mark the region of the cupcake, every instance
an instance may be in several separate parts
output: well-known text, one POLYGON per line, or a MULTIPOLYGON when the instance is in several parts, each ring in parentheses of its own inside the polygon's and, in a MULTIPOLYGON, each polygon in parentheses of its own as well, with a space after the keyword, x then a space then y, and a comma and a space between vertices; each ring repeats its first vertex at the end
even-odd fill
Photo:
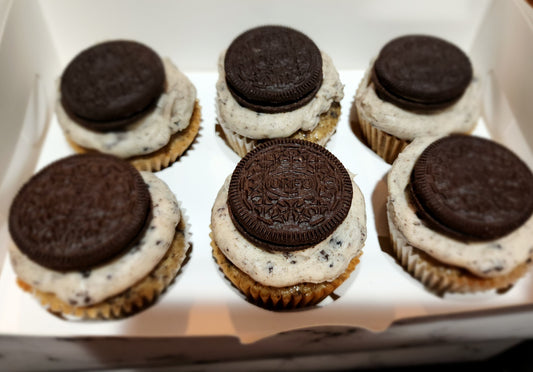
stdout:
POLYGON ((480 116, 480 83, 478 78, 474 76, 470 60, 458 47, 444 40, 431 36, 409 35, 394 39, 384 46, 377 57, 371 61, 370 65, 358 87, 354 101, 357 114, 356 124, 360 126, 362 136, 372 150, 390 164, 394 161, 400 151, 415 138, 423 136, 441 136, 453 133, 470 133, 474 128, 480 116))
POLYGON ((260 143, 268 139, 281 138, 294 138, 307 140, 324 146, 336 130, 344 88, 330 57, 319 49, 311 39, 302 33, 290 28, 278 26, 263 26, 251 29, 238 36, 225 51, 221 53, 218 64, 219 78, 216 87, 216 105, 218 122, 230 147, 241 157, 260 143))
POLYGON ((528 167, 508 149, 490 140, 464 135, 452 135, 439 138, 429 137, 415 139, 398 157, 393 164, 388 177, 388 190, 387 211, 391 239, 398 260, 404 268, 430 290, 438 294, 453 292, 465 293, 507 288, 517 281, 527 270, 533 254, 531 239, 533 235, 533 175, 528 167))
POLYGON ((61 159, 42 169, 23 186, 13 200, 9 213, 9 231, 14 243, 9 248, 11 263, 20 287, 34 295, 46 309, 61 316, 82 319, 104 319, 125 317, 150 305, 170 284, 178 272, 189 248, 186 225, 175 197, 168 187, 151 172, 138 172, 131 164, 113 156, 102 154, 80 154, 61 159))
POLYGON ((162 59, 150 48, 137 42, 124 40, 116 40, 95 45, 83 51, 74 58, 65 69, 60 80, 56 112, 59 123, 68 141, 77 152, 97 152, 109 154, 125 159, 134 165, 138 170, 149 171, 158 171, 172 164, 193 142, 199 130, 200 124, 200 107, 196 98, 196 89, 187 77, 167 58, 162 59))
POLYGON ((226 277, 254 304, 271 309, 289 309, 314 305, 323 300, 347 279, 358 263, 366 237, 366 216, 363 195, 353 180, 353 176, 343 166, 337 158, 321 146, 304 140, 278 139, 260 145, 249 153, 239 162, 232 175, 228 177, 217 195, 212 211, 211 220, 213 256, 226 277))

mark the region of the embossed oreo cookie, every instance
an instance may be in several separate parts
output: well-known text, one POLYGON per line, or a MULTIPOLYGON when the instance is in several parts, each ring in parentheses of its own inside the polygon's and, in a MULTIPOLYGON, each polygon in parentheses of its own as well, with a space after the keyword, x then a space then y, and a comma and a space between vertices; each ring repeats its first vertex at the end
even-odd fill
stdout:
POLYGON ((89 129, 100 131, 117 130, 138 119, 153 107, 164 90, 165 80, 165 73, 163 64, 159 56, 150 48, 137 42, 131 41, 119 40, 98 44, 83 51, 72 60, 65 70, 61 78, 61 103, 68 114, 81 125, 89 129))
POLYGON ((372 81, 379 97, 407 110, 433 110, 448 107, 461 97, 472 79, 473 73, 472 66, 468 57, 458 47, 444 40, 432 36, 416 35, 409 35, 394 39, 384 46, 374 64, 372 75, 372 81))
POLYGON ((151 202, 149 191, 139 172, 128 163, 112 156, 100 154, 84 154, 71 156, 52 163, 32 177, 19 191, 10 207, 9 230, 12 237, 21 252, 40 265, 56 270, 83 270, 94 266, 113 258, 134 243, 141 232, 149 215, 151 202))
POLYGON ((412 199, 416 206, 419 216, 433 227, 455 238, 463 240, 488 240, 504 236, 523 224, 533 214, 533 175, 525 163, 505 147, 489 140, 476 137, 460 135, 452 135, 435 141, 425 149, 415 164, 411 177, 410 187, 412 199))
POLYGON ((275 113, 291 111, 308 103, 315 95, 322 83, 323 76, 321 52, 312 40, 302 33, 290 28, 279 26, 262 26, 250 30, 237 37, 231 44, 226 52, 224 63, 227 84, 230 91, 240 105, 258 112, 269 113, 275 113))
POLYGON ((228 193, 228 203, 230 215, 238 231, 251 242, 264 249, 275 251, 291 251, 303 249, 312 246, 328 237, 346 217, 350 209, 352 197, 352 182, 349 174, 337 158, 323 147, 303 140, 279 139, 266 142, 250 152, 240 161, 232 175, 228 193))

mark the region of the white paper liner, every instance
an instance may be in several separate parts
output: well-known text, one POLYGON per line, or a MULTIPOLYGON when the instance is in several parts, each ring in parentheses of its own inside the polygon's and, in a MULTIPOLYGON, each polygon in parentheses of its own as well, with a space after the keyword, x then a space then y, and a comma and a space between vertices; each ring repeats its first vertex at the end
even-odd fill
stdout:
MULTIPOLYGON (((314 131, 306 132, 300 130, 291 135, 290 138, 304 139, 318 144, 322 146, 326 145, 336 131, 336 129, 341 110, 339 103, 334 102, 327 111, 320 116, 320 120, 314 131), (315 130, 322 125, 322 129, 327 129, 327 131, 322 130, 318 132, 315 130), (307 134, 307 133, 311 133, 310 139, 307 134)), ((267 140, 268 139, 254 139, 243 136, 227 128, 219 123, 218 125, 221 127, 227 143, 240 157, 244 157, 245 155, 259 144, 267 140)))
POLYGON ((400 139, 394 136, 380 130, 375 127, 360 114, 358 117, 358 122, 361 128, 362 133, 364 137, 371 149, 389 164, 392 164, 398 155, 409 143, 408 141, 400 139))

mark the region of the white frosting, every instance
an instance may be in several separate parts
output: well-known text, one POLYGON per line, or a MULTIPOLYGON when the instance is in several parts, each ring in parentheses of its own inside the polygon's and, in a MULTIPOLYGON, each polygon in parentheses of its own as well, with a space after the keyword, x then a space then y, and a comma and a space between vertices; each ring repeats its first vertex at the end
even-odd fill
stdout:
POLYGON ((83 147, 114 155, 123 158, 151 153, 165 146, 172 135, 188 127, 194 107, 196 98, 196 89, 190 81, 168 58, 162 58, 166 77, 166 86, 154 109, 137 121, 130 124, 123 130, 107 132, 99 132, 90 130, 73 121, 66 113, 61 104, 60 93, 56 105, 56 112, 58 121, 66 136, 83 147))
POLYGON ((355 98, 356 108, 360 117, 378 129, 401 139, 410 141, 417 137, 446 135, 452 133, 468 133, 474 128, 480 116, 481 104, 481 85, 478 77, 474 76, 473 80, 459 100, 449 107, 431 112, 418 112, 405 110, 391 103, 381 100, 377 95, 370 77, 374 60, 372 60, 369 67, 359 85, 355 98))
POLYGON ((10 256, 13 269, 18 277, 39 291, 54 293, 60 300, 75 306, 88 306, 102 301, 125 290, 146 276, 160 261, 170 246, 175 234, 175 228, 180 221, 181 215, 178 204, 174 195, 165 183, 149 172, 141 172, 142 177, 148 186, 152 200, 152 218, 143 235, 137 244, 118 257, 93 269, 82 272, 78 271, 60 272, 43 267, 32 261, 13 244, 10 245, 10 256))
POLYGON ((481 277, 493 277, 510 273, 513 269, 527 261, 533 254, 533 216, 526 221, 523 225, 511 233, 501 238, 483 242, 461 242, 434 231, 426 226, 422 220, 417 217, 414 207, 408 202, 408 197, 405 190, 410 180, 410 176, 415 163, 419 156, 428 145, 438 138, 417 138, 402 152, 394 163, 388 176, 388 182, 389 194, 387 204, 387 210, 390 220, 401 233, 405 239, 404 244, 408 244, 425 252, 440 261, 452 265, 464 268, 481 277))
POLYGON ((352 203, 347 217, 330 236, 315 246, 305 249, 288 253, 270 252, 255 246, 242 236, 234 226, 228 212, 227 199, 230 178, 229 176, 218 194, 212 209, 211 225, 215 242, 226 257, 236 266, 255 280, 265 285, 276 287, 283 287, 305 282, 319 283, 326 281, 332 281, 343 273, 352 259, 360 253, 366 238, 366 216, 364 199, 360 190, 352 179, 353 191, 352 203))
POLYGON ((242 106, 234 99, 227 86, 225 77, 224 62, 225 51, 220 54, 218 64, 219 78, 216 85, 217 94, 216 105, 218 120, 221 125, 242 136, 254 139, 277 138, 288 137, 300 129, 306 131, 312 130, 318 125, 321 114, 329 110, 331 104, 342 100, 344 87, 340 80, 338 73, 328 55, 321 51, 323 63, 323 82, 313 99, 305 105, 292 111, 272 114, 253 111, 242 106))

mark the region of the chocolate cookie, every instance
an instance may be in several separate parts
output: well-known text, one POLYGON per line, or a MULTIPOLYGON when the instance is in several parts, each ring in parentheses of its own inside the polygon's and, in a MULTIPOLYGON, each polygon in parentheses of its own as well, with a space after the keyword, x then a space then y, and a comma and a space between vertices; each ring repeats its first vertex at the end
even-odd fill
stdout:
POLYGON ((153 50, 142 44, 136 42, 119 40, 102 43, 89 48, 83 51, 72 60, 63 73, 61 80, 61 102, 66 112, 81 125, 89 129, 99 131, 107 131, 119 129, 143 116, 146 112, 153 108, 164 90, 165 80, 165 73, 163 64, 160 58, 153 50))
POLYGON ((426 148, 415 164, 411 177, 411 195, 420 217, 433 227, 455 238, 463 240, 488 240, 504 236, 523 224, 533 214, 533 175, 527 166, 513 153, 499 144, 482 138, 460 135, 454 135, 439 139, 426 148))
POLYGON ((240 105, 258 112, 269 113, 275 113, 291 111, 308 103, 315 95, 322 83, 322 61, 321 52, 310 38, 298 31, 286 27, 276 26, 262 26, 250 30, 237 37, 232 43, 226 52, 224 63, 227 84, 231 93, 240 105))
POLYGON ((430 36, 410 35, 394 39, 384 46, 374 64, 372 75, 372 81, 379 97, 407 110, 433 110, 448 107, 461 97, 472 79, 473 73, 469 58, 456 46, 444 40, 430 36))
POLYGON ((142 230, 148 217, 151 203, 149 191, 139 172, 128 163, 112 156, 99 154, 73 155, 52 163, 32 177, 20 190, 14 199, 10 209, 9 222, 9 230, 14 241, 20 250, 32 260, 43 266, 56 270, 83 270, 94 266, 113 258, 134 243, 142 230))
POLYGON ((267 250, 284 251, 293 251, 309 247, 327 238, 347 216, 352 200, 352 182, 349 174, 337 158, 323 147, 304 140, 279 139, 266 142, 250 152, 240 161, 231 177, 228 194, 228 204, 231 218, 239 232, 254 244, 267 250))

